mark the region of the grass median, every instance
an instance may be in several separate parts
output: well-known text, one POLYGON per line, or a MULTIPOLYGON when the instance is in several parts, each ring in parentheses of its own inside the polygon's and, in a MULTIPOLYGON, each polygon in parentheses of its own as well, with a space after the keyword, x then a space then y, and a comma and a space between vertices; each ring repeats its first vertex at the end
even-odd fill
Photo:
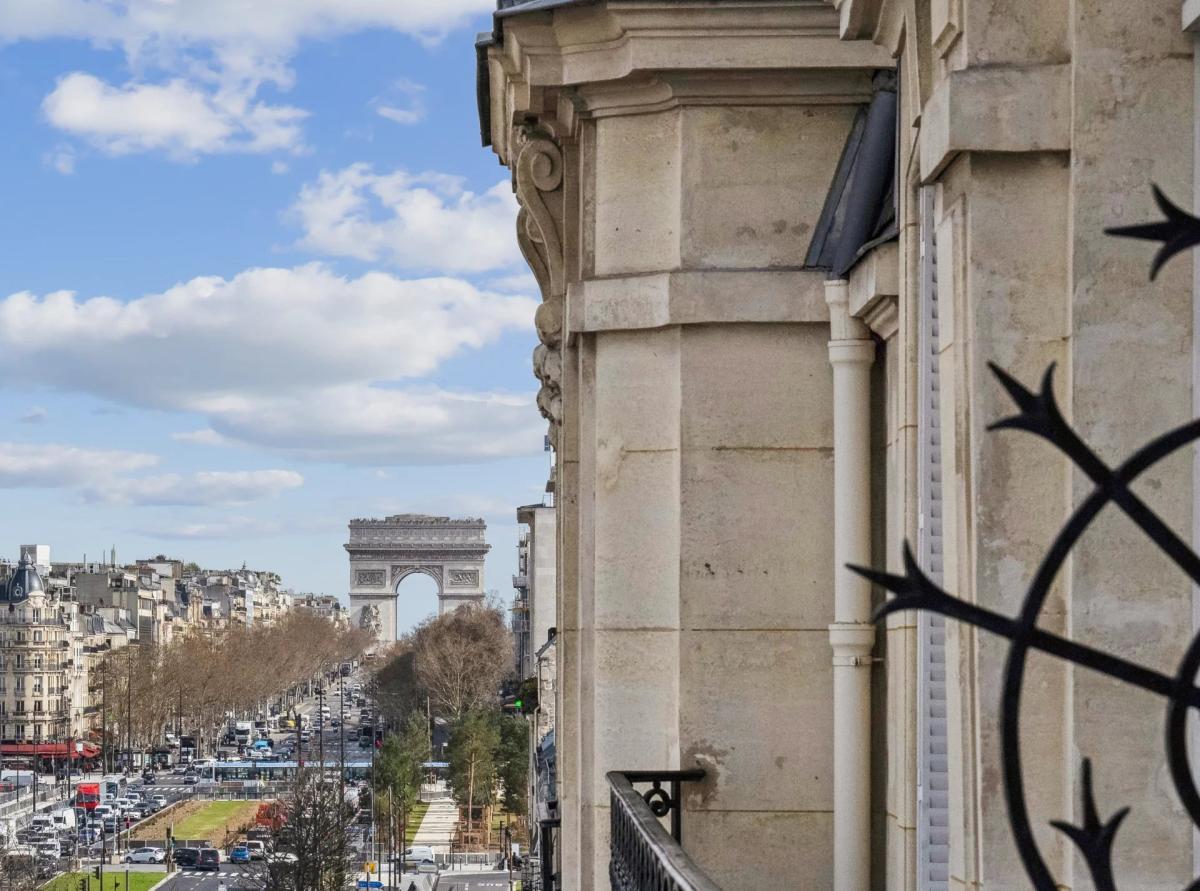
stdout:
POLYGON ((429 807, 429 804, 425 802, 418 802, 412 806, 407 816, 406 846, 411 846, 425 814, 429 807))
POLYGON ((103 886, 91 873, 73 873, 60 876, 42 887, 42 891, 79 891, 84 886, 80 883, 86 877, 88 884, 86 885, 87 891, 147 891, 165 877, 165 871, 141 872, 129 872, 127 885, 124 871, 117 872, 105 871, 103 886))
POLYGON ((174 822, 173 834, 176 839, 196 840, 207 839, 216 846, 224 845, 227 834, 237 834, 243 827, 252 823, 261 802, 256 800, 210 801, 174 822))

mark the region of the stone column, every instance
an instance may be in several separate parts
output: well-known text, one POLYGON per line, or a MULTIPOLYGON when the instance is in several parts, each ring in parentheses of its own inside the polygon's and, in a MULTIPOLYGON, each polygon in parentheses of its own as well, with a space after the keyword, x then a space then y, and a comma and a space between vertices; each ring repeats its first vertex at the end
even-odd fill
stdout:
POLYGON ((517 229, 542 291, 535 369, 543 388, 538 398, 558 450, 560 691, 558 715, 564 888, 606 889, 610 816, 606 771, 703 766, 708 778, 685 797, 684 848, 724 887, 833 886, 833 673, 828 646, 834 613, 833 382, 822 272, 803 269, 803 260, 856 110, 869 97, 872 69, 891 65, 886 53, 837 41, 837 13, 825 4, 612 3, 505 16, 500 41, 489 50, 491 141, 514 174, 523 213, 517 229))

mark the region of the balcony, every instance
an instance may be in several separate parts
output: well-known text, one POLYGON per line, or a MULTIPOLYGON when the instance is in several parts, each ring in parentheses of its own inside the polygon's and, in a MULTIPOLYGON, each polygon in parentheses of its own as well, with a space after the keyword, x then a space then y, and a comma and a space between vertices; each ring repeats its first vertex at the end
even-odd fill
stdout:
POLYGON ((609 773, 611 833, 610 840, 610 880, 612 891, 720 891, 719 887, 696 866, 681 847, 681 783, 701 781, 706 773, 700 769, 681 771, 633 771, 609 773), (634 788, 633 783, 651 783, 651 788, 643 794, 634 788), (659 819, 670 815, 671 832, 666 830, 659 819))

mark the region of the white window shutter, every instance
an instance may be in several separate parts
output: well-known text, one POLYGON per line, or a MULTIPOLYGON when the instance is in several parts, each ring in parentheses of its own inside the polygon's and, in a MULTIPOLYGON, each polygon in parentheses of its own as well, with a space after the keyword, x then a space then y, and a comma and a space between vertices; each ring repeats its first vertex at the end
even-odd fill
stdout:
MULTIPOLYGON (((918 721, 917 810, 918 888, 922 891, 948 891, 949 865, 949 819, 946 704, 945 618, 923 611, 918 613, 918 672, 917 695, 918 721)), ((939 347, 938 276, 932 187, 923 187, 920 196, 920 242, 921 256, 918 391, 920 395, 918 423, 918 464, 919 558, 923 570, 939 585, 943 580, 942 476, 940 435, 938 351, 939 347)))

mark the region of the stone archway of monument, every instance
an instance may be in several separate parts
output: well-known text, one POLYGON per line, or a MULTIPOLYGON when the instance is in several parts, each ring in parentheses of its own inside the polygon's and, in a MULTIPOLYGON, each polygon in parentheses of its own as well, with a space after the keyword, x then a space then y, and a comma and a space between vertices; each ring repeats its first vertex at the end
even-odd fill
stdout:
POLYGON ((444 566, 440 563, 415 563, 408 565, 395 565, 391 567, 392 572, 391 585, 392 590, 399 596, 399 586, 407 578, 413 575, 425 575, 432 579, 437 584, 437 593, 439 598, 445 595, 444 574, 444 566))
POLYGON ((362 628, 368 624, 382 643, 395 641, 396 610, 401 580, 413 574, 423 574, 432 578, 438 587, 438 615, 467 603, 483 603, 486 597, 484 582, 485 559, 490 547, 486 541, 486 523, 478 518, 457 519, 419 514, 399 514, 380 519, 355 519, 349 523, 350 539, 345 546, 351 565, 351 587, 349 595, 353 621, 358 621, 362 628))

